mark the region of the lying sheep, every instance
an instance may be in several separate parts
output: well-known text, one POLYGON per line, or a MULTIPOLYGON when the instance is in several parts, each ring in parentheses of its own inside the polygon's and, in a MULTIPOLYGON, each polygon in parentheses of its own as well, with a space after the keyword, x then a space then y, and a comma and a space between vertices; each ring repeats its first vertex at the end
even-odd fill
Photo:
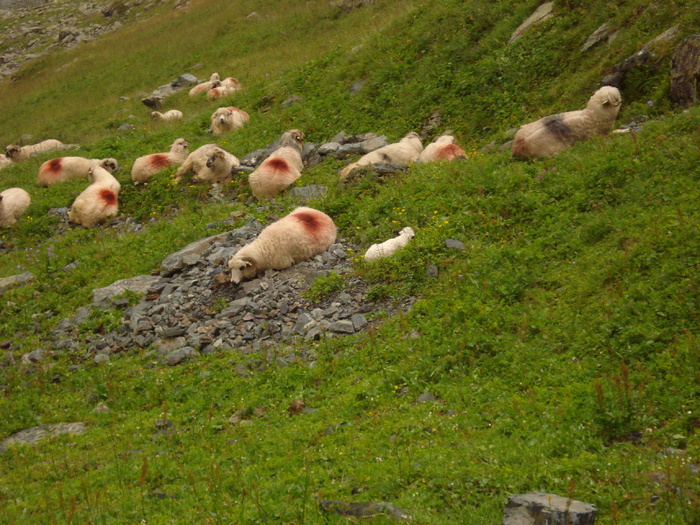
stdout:
POLYGON ((211 133, 217 136, 230 132, 243 127, 250 117, 248 113, 240 109, 233 107, 221 107, 214 112, 211 117, 211 122, 210 129, 211 133))
POLYGON ((611 86, 604 86, 595 92, 590 99, 585 109, 552 115, 522 126, 515 135, 512 150, 513 156, 519 158, 548 157, 556 155, 567 149, 578 142, 609 134, 620 109, 621 97, 619 90, 611 86))
POLYGON ((138 184, 143 183, 154 174, 166 168, 176 164, 181 164, 187 158, 189 143, 183 138, 179 138, 174 141, 168 153, 159 153, 146 155, 138 158, 134 161, 131 172, 131 176, 133 181, 138 184))
POLYGON ((307 207, 298 207, 288 215, 266 227, 255 240, 245 246, 232 256, 228 264, 231 269, 231 282, 238 283, 244 279, 251 279, 269 269, 281 270, 290 267, 296 263, 313 257, 326 251, 336 240, 336 227, 332 219, 323 212, 307 207))
POLYGON ((31 200, 29 193, 21 188, 10 188, 0 193, 0 227, 5 227, 14 225, 18 218, 22 216, 30 204, 31 200))
POLYGON ((422 151, 418 158, 417 162, 423 163, 441 161, 450 161, 462 158, 466 158, 467 156, 463 149, 456 144, 453 136, 449 135, 444 135, 439 137, 422 151))
POLYGON ((344 180, 350 173, 355 168, 382 162, 400 164, 409 164, 415 162, 423 150, 423 147, 419 136, 416 132, 411 132, 397 143, 387 145, 364 155, 357 161, 346 166, 340 173, 340 181, 344 180))
POLYGON ((37 185, 47 187, 53 184, 79 178, 87 177, 89 168, 99 166, 107 170, 111 173, 115 171, 118 167, 117 160, 112 158, 100 159, 88 159, 80 157, 62 157, 49 160, 43 163, 38 170, 37 185))
POLYGON ((68 221, 87 227, 91 227, 109 218, 118 215, 118 195, 121 187, 119 183, 109 171, 99 166, 89 167, 88 174, 90 184, 74 201, 68 213, 68 221))
POLYGON ((6 157, 10 159, 13 162, 20 162, 28 160, 32 156, 41 153, 47 152, 56 149, 62 149, 69 146, 64 145, 61 141, 54 139, 48 139, 36 144, 24 146, 12 145, 8 145, 6 148, 6 157))
POLYGON ((210 182, 216 184, 230 181, 232 170, 240 164, 239 159, 216 144, 206 144, 189 154, 184 162, 177 171, 175 175, 175 181, 180 182, 184 175, 190 172, 194 172, 193 181, 210 182))
POLYGON ((173 109, 162 113, 158 111, 153 111, 151 114, 152 119, 161 122, 170 122, 182 119, 184 114, 178 110, 173 109))
POLYGON ((207 92, 211 89, 217 87, 221 85, 220 78, 218 73, 213 73, 210 78, 210 80, 199 84, 190 89, 189 93, 189 97, 192 98, 196 97, 199 94, 207 92))
POLYGON ((284 133, 279 148, 260 164, 254 172, 250 174, 249 181, 253 195, 258 199, 269 198, 273 197, 285 189, 299 178, 303 167, 302 154, 304 135, 302 131, 294 129, 284 133))
POLYGON ((374 244, 365 252, 364 259, 367 261, 372 261, 381 258, 390 256, 399 249, 407 245, 410 240, 415 236, 414 230, 409 227, 405 227, 400 231, 398 236, 378 244, 374 244))
POLYGON ((13 164, 11 159, 7 157, 3 154, 0 154, 0 169, 1 169, 10 165, 13 164))
POLYGON ((231 88, 238 90, 242 89, 242 86, 240 82, 235 78, 231 77, 228 77, 221 81, 221 85, 224 87, 231 88))
POLYGON ((221 85, 217 87, 214 87, 208 91, 205 98, 210 101, 215 100, 226 97, 232 94, 238 90, 238 88, 231 86, 227 86, 221 85))

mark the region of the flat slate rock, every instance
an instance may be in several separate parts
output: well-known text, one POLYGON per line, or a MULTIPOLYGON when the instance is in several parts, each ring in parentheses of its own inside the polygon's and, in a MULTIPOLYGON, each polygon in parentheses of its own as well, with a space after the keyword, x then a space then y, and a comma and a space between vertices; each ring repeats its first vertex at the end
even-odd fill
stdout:
POLYGON ((42 425, 28 428, 10 436, 0 443, 0 453, 7 452, 7 446, 19 444, 33 445, 48 437, 55 437, 64 434, 79 435, 84 433, 86 429, 85 424, 81 422, 75 422, 71 423, 61 423, 42 425))

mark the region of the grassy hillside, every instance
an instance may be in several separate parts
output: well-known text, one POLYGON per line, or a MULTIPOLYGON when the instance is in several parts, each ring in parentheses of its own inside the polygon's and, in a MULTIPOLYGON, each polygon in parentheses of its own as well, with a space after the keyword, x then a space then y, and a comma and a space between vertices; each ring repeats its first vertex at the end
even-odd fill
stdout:
POLYGON ((321 510, 320 500, 391 502, 411 514, 416 524, 498 523, 508 495, 533 491, 551 492, 596 504, 602 524, 699 523, 698 490, 700 359, 698 311, 700 109, 680 111, 668 101, 670 53, 679 40, 699 26, 700 9, 688 2, 561 2, 548 20, 509 46, 505 42, 538 2, 382 1, 347 14, 322 2, 191 0, 182 10, 160 3, 151 17, 81 47, 28 64, 17 82, 0 82, 0 141, 15 142, 25 133, 82 144, 77 155, 117 158, 123 167, 120 212, 143 226, 137 232, 126 223, 89 229, 69 228, 47 210, 69 204, 86 184, 79 180, 44 189, 35 186, 36 169, 50 154, 1 170, 2 187, 23 186, 33 197, 27 216, 1 234, 0 277, 30 270, 37 281, 5 292, 1 300, 0 439, 37 424, 84 421, 88 431, 0 453, 0 514, 6 523, 343 523, 348 520, 321 510), (246 88, 226 101, 251 113, 248 126, 216 142, 238 156, 266 145, 288 128, 302 128, 311 142, 327 141, 338 132, 386 134, 392 141, 420 128, 437 110, 443 121, 423 139, 450 129, 470 154, 469 160, 448 164, 412 166, 407 174, 340 187, 336 178, 343 161, 327 161, 303 174, 301 184, 324 184, 329 194, 313 205, 333 216, 341 237, 366 248, 408 225, 418 232, 413 242, 390 259, 369 263, 357 258, 354 271, 370 282, 372 297, 419 297, 413 308, 359 335, 308 343, 318 360, 239 375, 235 367, 249 358, 232 351, 203 356, 175 368, 162 365, 145 349, 135 348, 97 366, 88 353, 59 353, 32 365, 19 364, 21 356, 37 348, 51 350, 50 331, 90 300, 92 290, 123 278, 152 272, 166 256, 189 242, 224 229, 207 230, 205 224, 237 215, 240 225, 251 215, 263 221, 296 206, 287 195, 262 205, 252 200, 245 180, 225 187, 223 203, 209 196, 208 187, 172 184, 173 168, 140 189, 129 184, 130 163, 142 154, 164 150, 180 135, 195 148, 212 140, 206 129, 215 104, 177 94, 166 103, 185 112, 185 122, 165 126, 152 123, 140 97, 187 71, 205 79, 213 71, 237 77, 246 88), (679 38, 654 47, 655 60, 626 78, 619 123, 649 118, 641 132, 589 141, 549 160, 517 162, 507 152, 477 153, 487 142, 504 140, 508 130, 547 114, 581 107, 612 67, 673 24, 680 24, 679 38), (581 54, 580 45, 605 21, 617 37, 581 54), (315 411, 291 417, 287 408, 299 398, 315 411), (461 240, 464 251, 447 248, 445 239, 461 240), (439 279, 428 277, 427 264, 438 266, 439 279), (290 106, 283 103, 293 94, 302 100, 290 106), (172 433, 156 421, 172 420, 172 433), (229 422, 239 410, 244 424, 229 422), (127 121, 136 129, 117 131, 127 121))

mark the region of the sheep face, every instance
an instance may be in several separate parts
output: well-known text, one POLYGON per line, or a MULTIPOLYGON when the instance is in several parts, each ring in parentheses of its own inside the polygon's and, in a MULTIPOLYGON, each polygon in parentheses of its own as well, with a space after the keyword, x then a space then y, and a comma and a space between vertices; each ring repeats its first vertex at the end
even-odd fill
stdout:
POLYGON ((102 167, 111 173, 112 173, 118 169, 118 164, 116 160, 117 159, 110 158, 106 158, 108 159, 104 159, 100 162, 100 166, 102 167))
POLYGON ((301 130, 296 129, 287 131, 283 134, 281 142, 280 147, 291 147, 298 150, 300 153, 303 149, 303 142, 305 138, 304 134, 301 130))
POLYGON ((8 145, 6 148, 6 157, 11 159, 15 159, 18 158, 21 151, 21 147, 16 145, 8 145))
POLYGON ((223 151, 219 149, 220 150, 216 150, 207 158, 206 165, 209 169, 210 168, 220 159, 222 162, 224 159, 224 153, 223 151))
POLYGON ((234 255, 229 261, 229 266, 231 269, 231 282, 238 284, 243 280, 248 280, 257 276, 257 267, 254 260, 249 257, 234 255))
POLYGON ((170 151, 174 153, 188 153, 189 143, 186 139, 182 138, 177 138, 171 146, 170 151))
POLYGON ((588 106, 591 109, 596 109, 601 107, 609 111, 612 110, 616 112, 618 111, 622 101, 621 95, 618 89, 612 86, 604 86, 595 92, 589 101, 588 106))

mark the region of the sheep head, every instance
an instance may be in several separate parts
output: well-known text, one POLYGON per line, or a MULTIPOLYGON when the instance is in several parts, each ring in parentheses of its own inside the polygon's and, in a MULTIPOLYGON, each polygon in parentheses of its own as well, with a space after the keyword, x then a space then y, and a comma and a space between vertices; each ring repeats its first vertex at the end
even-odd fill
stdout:
POLYGON ((587 108, 595 110, 601 108, 605 110, 617 113, 622 101, 621 95, 618 89, 612 86, 604 86, 595 92, 590 99, 587 108))
POLYGON ((220 80, 220 76, 219 76, 218 72, 213 72, 210 78, 210 81, 215 82, 213 81, 218 81, 220 80))
POLYGON ((249 256, 235 254, 231 258, 228 263, 231 270, 231 282, 238 284, 242 281, 256 277, 258 272, 257 265, 254 259, 249 256))
POLYGON ((17 157, 21 150, 21 147, 16 145, 8 145, 6 148, 6 157, 11 158, 11 159, 17 157))
POLYGON ((182 138, 177 138, 171 146, 170 151, 173 152, 182 152, 187 153, 189 147, 189 143, 186 139, 182 138))
POLYGON ((280 147, 291 147, 297 150, 301 153, 303 149, 303 143, 305 136, 303 132, 297 129, 293 129, 288 131, 283 134, 281 142, 280 147))
POLYGON ((215 149, 208 157, 206 163, 207 168, 211 168, 217 160, 218 159, 224 160, 224 152, 220 149, 215 149))
POLYGON ((104 159, 100 162, 100 166, 102 167, 111 173, 112 173, 118 169, 118 163, 116 159, 110 158, 106 158, 108 159, 104 159))

